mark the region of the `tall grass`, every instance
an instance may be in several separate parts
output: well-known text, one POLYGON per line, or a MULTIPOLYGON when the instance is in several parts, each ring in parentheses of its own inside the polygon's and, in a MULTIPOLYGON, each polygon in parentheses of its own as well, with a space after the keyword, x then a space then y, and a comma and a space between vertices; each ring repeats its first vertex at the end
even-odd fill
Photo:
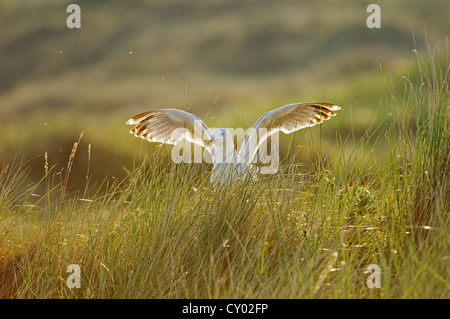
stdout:
POLYGON ((336 139, 335 151, 331 157, 322 156, 318 140, 316 162, 297 166, 292 153, 283 161, 278 174, 262 176, 253 185, 244 180, 226 189, 210 189, 208 166, 203 164, 176 165, 156 151, 132 169, 125 181, 106 182, 98 188, 88 187, 89 172, 71 172, 70 168, 77 149, 84 145, 77 141, 65 171, 53 172, 46 157, 43 163, 44 178, 38 184, 26 185, 26 166, 4 165, 0 177, 0 294, 1 298, 419 298, 448 298, 450 294, 448 277, 449 263, 449 123, 448 60, 437 60, 438 53, 430 49, 426 58, 418 53, 411 75, 405 77, 405 90, 409 93, 405 101, 392 100, 394 121, 380 124, 386 128, 381 131, 369 128, 362 139, 355 142, 350 153, 346 150, 340 138, 336 139), (372 263, 381 268, 381 288, 369 289, 366 284, 367 268, 372 263), (75 173, 87 175, 85 193, 71 193, 66 181, 75 173), (81 288, 68 288, 66 268, 72 263, 81 267, 81 288), (379 139, 387 139, 385 158, 380 161, 371 155, 379 139))

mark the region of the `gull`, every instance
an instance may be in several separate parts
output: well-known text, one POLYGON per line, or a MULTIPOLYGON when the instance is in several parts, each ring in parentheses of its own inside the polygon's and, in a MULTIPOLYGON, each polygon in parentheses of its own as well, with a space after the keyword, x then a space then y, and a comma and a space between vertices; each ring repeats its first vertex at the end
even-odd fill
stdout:
POLYGON ((129 132, 151 142, 176 145, 183 140, 199 145, 206 149, 211 155, 213 166, 210 180, 212 184, 220 186, 229 185, 238 180, 249 176, 254 179, 260 168, 254 164, 256 155, 260 147, 270 136, 281 131, 286 134, 292 133, 301 129, 315 126, 336 115, 336 111, 341 109, 338 105, 322 102, 304 102, 285 105, 264 114, 259 118, 246 136, 238 151, 234 147, 233 137, 228 129, 219 128, 211 132, 204 122, 195 115, 179 109, 162 109, 138 114, 125 123, 135 127, 129 132))

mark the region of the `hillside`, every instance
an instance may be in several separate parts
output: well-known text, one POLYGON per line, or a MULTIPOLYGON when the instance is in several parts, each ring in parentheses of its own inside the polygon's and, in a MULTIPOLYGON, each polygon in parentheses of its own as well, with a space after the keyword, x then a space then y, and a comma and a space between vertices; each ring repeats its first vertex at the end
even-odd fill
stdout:
MULTIPOLYGON (((122 166, 130 167, 141 141, 133 139, 124 123, 133 114, 148 110, 169 107, 188 109, 197 114, 209 125, 231 127, 252 125, 263 112, 288 103, 312 100, 325 100, 341 104, 347 112, 352 108, 382 118, 389 113, 390 105, 383 105, 384 111, 375 111, 389 95, 388 84, 391 70, 395 86, 401 82, 400 75, 408 70, 404 59, 412 56, 411 50, 424 48, 426 34, 430 42, 445 39, 450 26, 450 6, 443 1, 396 1, 382 4, 382 29, 368 29, 366 23, 368 2, 340 0, 338 8, 334 1, 245 1, 135 1, 125 3, 121 1, 77 1, 82 9, 82 29, 66 28, 66 2, 54 0, 30 1, 7 0, 0 4, 0 135, 0 157, 7 162, 17 155, 28 159, 49 152, 51 160, 57 163, 67 160, 74 143, 84 131, 82 152, 86 152, 88 143, 92 144, 93 162, 100 179, 109 173, 123 175, 122 166), (100 164, 109 159, 109 167, 100 164)), ((334 137, 337 124, 342 132, 351 132, 350 121, 357 135, 361 135, 371 121, 344 111, 338 123, 323 128, 326 136, 334 137)))

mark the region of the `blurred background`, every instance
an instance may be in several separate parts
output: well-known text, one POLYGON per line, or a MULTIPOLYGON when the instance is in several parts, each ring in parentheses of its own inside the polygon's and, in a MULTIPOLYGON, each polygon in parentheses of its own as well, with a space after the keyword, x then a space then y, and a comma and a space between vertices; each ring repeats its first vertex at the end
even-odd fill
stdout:
MULTIPOLYGON (((305 101, 325 101, 341 105, 343 110, 321 128, 313 128, 331 148, 337 141, 337 132, 344 142, 359 139, 370 126, 384 123, 397 106, 392 101, 391 85, 399 96, 405 90, 400 75, 409 74, 413 48, 424 52, 427 43, 445 40, 450 30, 450 4, 448 0, 428 0, 376 1, 381 8, 381 29, 368 29, 366 7, 374 1, 346 0, 342 1, 256 0, 202 0, 192 1, 170 0, 110 1, 88 0, 65 1, 57 0, 0 0, 0 162, 9 162, 16 158, 30 161, 33 166, 31 177, 42 178, 44 171, 44 153, 48 152, 49 163, 56 171, 65 166, 75 141, 84 133, 77 150, 71 181, 74 186, 84 183, 87 165, 94 181, 101 181, 107 176, 121 179, 144 154, 157 146, 131 136, 126 120, 137 113, 162 108, 179 108, 194 113, 212 127, 250 127, 264 112, 286 104, 305 101), (81 29, 70 29, 66 27, 67 7, 71 2, 81 6, 81 29)), ((307 157, 311 133, 297 133, 295 144, 304 146, 307 157)), ((289 138, 282 137, 283 146, 289 142, 289 138)))

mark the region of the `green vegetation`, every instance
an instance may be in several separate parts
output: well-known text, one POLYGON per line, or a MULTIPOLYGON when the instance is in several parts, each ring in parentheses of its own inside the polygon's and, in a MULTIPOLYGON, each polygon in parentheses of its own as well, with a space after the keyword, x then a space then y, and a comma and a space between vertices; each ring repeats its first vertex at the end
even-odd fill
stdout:
MULTIPOLYGON (((431 48, 425 56, 418 53, 403 81, 404 91, 395 84, 390 98, 371 111, 344 107, 338 116, 316 130, 308 130, 302 135, 311 143, 303 148, 288 147, 279 174, 263 176, 253 185, 244 181, 227 190, 210 190, 207 164, 177 165, 166 159, 164 149, 158 149, 137 163, 122 182, 105 179, 102 185, 89 185, 93 167, 82 173, 73 166, 84 140, 73 145, 66 167, 62 170, 52 165, 50 156, 45 156, 41 169, 45 174, 40 182, 28 183, 26 166, 20 163, 4 164, 0 177, 0 295, 4 298, 354 298, 449 298, 449 219, 450 97, 448 85, 450 70, 447 42, 445 48, 431 48), (381 267, 381 289, 367 289, 365 270, 370 263, 381 267), (82 281, 80 289, 68 289, 66 267, 71 264, 80 264, 82 281), (73 174, 85 180, 85 187, 75 193, 68 185, 73 174), (347 135, 343 121, 358 117, 366 117, 357 125, 353 121, 347 135), (310 159, 299 166, 296 155, 310 159), (362 134, 356 133, 362 125, 362 134), (329 135, 338 128, 338 133, 329 135)), ((90 148, 85 157, 89 164, 90 148)))
MULTIPOLYGON (((123 123, 131 116, 147 110, 172 107, 190 110, 211 126, 249 128, 264 111, 290 103, 306 101, 327 101, 341 105, 343 109, 340 115, 313 133, 321 131, 323 144, 334 145, 337 130, 341 133, 347 148, 352 149, 353 139, 359 140, 372 123, 376 128, 393 110, 388 89, 391 73, 398 98, 403 95, 400 75, 408 75, 408 61, 412 49, 426 50, 425 30, 431 44, 446 38, 449 28, 450 6, 443 0, 402 0, 382 3, 382 29, 370 30, 365 25, 367 1, 351 0, 336 1, 258 0, 203 0, 192 2, 181 0, 100 1, 80 0, 76 2, 82 9, 82 29, 70 30, 65 26, 67 2, 58 0, 1 0, 0 8, 0 160, 10 163, 17 155, 25 160, 36 159, 29 177, 31 182, 42 177, 43 157, 47 151, 50 164, 62 169, 71 151, 73 143, 83 131, 83 140, 73 166, 75 171, 87 171, 87 146, 92 145, 90 168, 93 183, 100 183, 108 174, 122 180, 135 163, 144 159, 135 151, 145 143, 127 134, 129 128, 123 123)), ((68 186, 83 190, 84 174, 73 174, 68 186)), ((306 145, 310 142, 310 134, 298 133, 294 145, 306 145)), ((302 160, 313 161, 313 157, 302 153, 302 160)), ((290 137, 285 137, 284 142, 286 152, 290 137)), ((377 152, 376 156, 383 157, 383 152, 377 152)))

